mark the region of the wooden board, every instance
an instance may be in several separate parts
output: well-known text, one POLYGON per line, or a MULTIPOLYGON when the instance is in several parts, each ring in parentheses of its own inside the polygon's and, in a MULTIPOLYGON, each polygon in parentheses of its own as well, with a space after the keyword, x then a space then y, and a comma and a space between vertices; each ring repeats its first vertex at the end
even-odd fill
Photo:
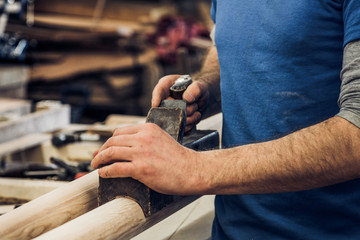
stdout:
POLYGON ((17 152, 23 151, 27 149, 35 147, 46 141, 50 140, 51 139, 51 135, 50 134, 40 133, 33 133, 35 134, 30 134, 16 138, 16 139, 1 143, 0 144, 0 157, 11 154, 17 152))
POLYGON ((20 99, 4 98, 0 98, 0 116, 19 117, 24 115, 30 113, 31 108, 31 104, 30 101, 20 99))
POLYGON ((150 1, 126 1, 108 0, 105 2, 105 6, 102 10, 100 14, 95 10, 100 6, 96 4, 100 1, 90 0, 85 0, 67 1, 55 0, 51 1, 43 0, 37 0, 35 5, 35 9, 36 13, 49 13, 64 14, 82 16, 98 18, 118 19, 132 21, 137 21, 143 17, 147 17, 152 9, 166 5, 170 7, 170 3, 167 3, 163 1, 158 2, 150 1))
MULTIPOLYGON (((31 71, 31 80, 42 80, 49 81, 60 80, 64 78, 68 78, 78 74, 100 71, 112 70, 121 69, 126 69, 130 68, 134 66, 134 58, 130 54, 110 53, 75 53, 71 54, 63 54, 61 61, 50 64, 38 64, 34 65, 31 71)), ((155 51, 150 49, 139 55, 137 60, 140 65, 146 64, 155 61, 156 57, 155 51)))
POLYGON ((0 122, 0 144, 17 138, 23 136, 34 133, 42 133, 47 132, 54 131, 63 127, 70 123, 70 107, 67 105, 63 105, 51 108, 46 110, 38 111, 24 116, 18 119, 4 122, 0 122))
POLYGON ((26 96, 26 85, 29 79, 30 75, 29 67, 12 65, 2 65, 0 68, 0 96, 4 98, 4 97, 13 98, 25 98, 26 96))
MULTIPOLYGON (((94 22, 93 18, 87 17, 76 16, 62 15, 38 14, 35 17, 35 23, 42 25, 45 25, 50 27, 74 29, 82 29, 83 31, 87 31, 99 34, 110 33, 121 35, 121 32, 117 32, 122 29, 126 29, 131 33, 142 29, 140 24, 136 22, 130 21, 125 21, 110 19, 103 19, 98 22, 94 22)), ((128 36, 128 33, 123 35, 128 36)))
POLYGON ((0 89, 13 88, 24 84, 28 81, 29 77, 29 67, 10 65, 4 65, 0 67, 0 89))
POLYGON ((31 179, 9 178, 0 178, 0 196, 6 198, 13 198, 24 199, 29 201, 39 197, 59 187, 64 186, 68 182, 61 181, 57 181, 39 180, 31 179))

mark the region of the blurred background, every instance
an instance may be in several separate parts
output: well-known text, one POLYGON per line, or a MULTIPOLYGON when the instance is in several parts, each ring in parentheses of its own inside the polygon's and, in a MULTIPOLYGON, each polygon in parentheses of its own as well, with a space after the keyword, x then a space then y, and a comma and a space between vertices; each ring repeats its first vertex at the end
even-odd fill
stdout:
POLYGON ((90 123, 102 121, 110 114, 138 115, 145 116, 150 108, 151 91, 161 76, 174 73, 189 74, 198 71, 208 48, 211 44, 209 33, 212 27, 210 15, 210 0, 105 0, 0 0, 0 96, 4 98, 18 98, 30 100, 34 104, 42 100, 56 100, 71 106, 71 123, 90 123))

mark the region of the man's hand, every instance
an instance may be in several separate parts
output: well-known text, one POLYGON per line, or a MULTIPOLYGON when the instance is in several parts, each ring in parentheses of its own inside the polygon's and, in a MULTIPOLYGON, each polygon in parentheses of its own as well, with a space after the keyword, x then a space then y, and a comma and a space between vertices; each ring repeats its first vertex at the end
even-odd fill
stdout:
MULTIPOLYGON (((201 113, 207 105, 209 97, 209 92, 207 88, 207 84, 198 81, 194 81, 186 90, 183 95, 183 100, 185 100, 187 104, 187 116, 186 127, 185 131, 191 130, 201 119, 202 115, 201 113)), ((172 99, 170 96, 170 87, 174 84, 175 80, 182 75, 169 75, 160 79, 158 83, 155 87, 152 94, 152 107, 158 107, 162 99, 172 99)))
POLYGON ((198 153, 182 146, 178 143, 168 134, 155 124, 147 123, 147 124, 132 126, 115 130, 113 136, 106 141, 92 161, 92 168, 99 168, 99 175, 104 178, 127 177, 131 177, 138 180, 153 189, 159 192, 169 194, 191 194, 194 189, 193 187, 197 182, 196 178, 198 169, 197 164, 198 164, 197 157, 198 153))

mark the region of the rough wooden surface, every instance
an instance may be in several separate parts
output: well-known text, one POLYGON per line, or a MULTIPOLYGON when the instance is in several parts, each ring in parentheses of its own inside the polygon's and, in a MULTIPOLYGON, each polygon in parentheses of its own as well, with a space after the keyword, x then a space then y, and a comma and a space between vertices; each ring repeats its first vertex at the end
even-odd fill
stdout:
POLYGON ((0 122, 0 143, 6 142, 28 134, 36 133, 40 133, 52 131, 62 128, 70 123, 70 107, 67 105, 62 105, 58 107, 50 108, 48 110, 38 111, 24 116, 18 119, 0 122))
POLYGON ((25 98, 26 96, 26 85, 29 79, 30 74, 29 71, 29 67, 20 66, 12 65, 2 65, 4 66, 0 66, 0 96, 2 97, 17 98, 25 98))
POLYGON ((31 179, 9 178, 0 178, 0 196, 6 198, 11 198, 24 199, 28 201, 32 200, 41 196, 59 187, 64 186, 68 182, 61 181, 57 181, 39 180, 31 179))
POLYGON ((47 141, 51 139, 51 135, 50 134, 40 133, 33 133, 35 134, 30 134, 23 136, 19 137, 16 139, 2 143, 0 143, 0 157, 3 156, 13 153, 25 150, 29 148, 35 147, 46 141, 47 141))
POLYGON ((93 209, 97 206, 97 201, 98 175, 97 171, 93 171, 93 172, 82 177, 42 196, 0 217, 0 233, 1 239, 15 239, 19 240, 24 239, 30 239, 38 236, 52 229, 93 209))
POLYGON ((145 221, 145 217, 141 208, 134 200, 122 197, 109 202, 63 225, 36 238, 38 240, 45 240, 50 239, 54 240, 71 239, 76 240, 90 239, 94 240, 97 239, 101 240, 106 239, 123 239, 124 234, 133 229, 136 228, 145 221))
POLYGON ((29 101, 20 99, 0 98, 0 116, 9 115, 16 116, 16 117, 24 115, 29 113, 31 109, 31 104, 29 101))
MULTIPOLYGON (((61 61, 49 64, 37 64, 33 66, 31 73, 31 79, 41 79, 45 81, 52 81, 69 77, 71 77, 77 74, 99 71, 105 70, 124 69, 130 68, 134 66, 134 59, 132 55, 128 54, 122 54, 116 53, 112 54, 106 53, 75 53, 71 54, 63 54, 61 61)), ((138 56, 138 64, 143 65, 156 60, 156 51, 148 49, 143 53, 138 56)))

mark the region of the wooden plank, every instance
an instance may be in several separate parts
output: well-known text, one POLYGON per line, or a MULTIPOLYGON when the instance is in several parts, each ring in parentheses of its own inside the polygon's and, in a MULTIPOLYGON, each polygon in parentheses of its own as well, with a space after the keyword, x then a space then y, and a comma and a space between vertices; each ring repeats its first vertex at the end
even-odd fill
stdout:
POLYGON ((35 112, 24 116, 19 119, 4 122, 0 122, 0 143, 1 143, 15 139, 19 137, 33 133, 41 133, 53 131, 65 126, 70 123, 70 107, 67 105, 61 105, 61 106, 49 108, 50 109, 35 112))
POLYGON ((98 35, 102 33, 111 33, 119 35, 118 31, 120 27, 121 28, 126 29, 131 33, 142 29, 141 25, 137 22, 116 20, 112 19, 103 19, 99 21, 95 24, 92 18, 88 17, 73 16, 65 15, 58 15, 40 14, 36 14, 35 17, 35 22, 38 24, 45 25, 50 27, 74 29, 76 28, 84 31, 88 31, 94 33, 98 35))
POLYGON ((28 149, 39 145, 42 143, 51 139, 51 135, 50 134, 36 133, 35 134, 31 134, 19 137, 19 138, 9 141, 2 143, 0 143, 0 157, 3 156, 28 149))
POLYGON ((29 67, 17 66, 13 65, 10 65, 6 66, 1 66, 0 69, 0 89, 4 89, 17 87, 22 85, 26 83, 29 79, 29 67))
MULTIPOLYGON (((64 54, 62 57, 62 61, 49 64, 35 64, 32 69, 31 76, 31 80, 39 80, 52 81, 71 77, 78 74, 100 71, 123 69, 128 69, 134 67, 134 60, 133 56, 129 54, 112 53, 73 53, 68 55, 64 54)), ((156 53, 153 49, 149 49, 138 55, 137 61, 139 65, 144 65, 151 62, 155 61, 156 57, 156 53)))
MULTIPOLYGON (((127 1, 107 0, 105 6, 104 10, 102 14, 103 18, 118 19, 138 22, 140 18, 148 16, 151 10, 157 7, 162 7, 165 5, 170 7, 171 3, 167 3, 162 1, 153 2, 155 1, 127 1)), ((93 0, 85 0, 69 1, 55 0, 51 1, 43 0, 37 0, 35 7, 35 16, 40 13, 51 13, 72 15, 92 17, 96 17, 96 12, 95 10, 97 1, 93 0)))
POLYGON ((31 108, 31 104, 30 101, 20 99, 4 98, 0 98, 0 116, 7 116, 11 115, 12 116, 17 117, 30 113, 31 108))
POLYGON ((99 177, 97 171, 93 171, 93 172, 54 190, 32 201, 27 203, 0 217, 0 235, 2 239, 15 239, 19 240, 26 239, 32 239, 81 215, 97 207, 97 197, 98 179, 99 177))
POLYGON ((59 187, 63 186, 69 182, 61 181, 55 181, 43 180, 12 178, 0 178, 0 197, 11 198, 25 199, 29 201, 39 197, 59 187))

